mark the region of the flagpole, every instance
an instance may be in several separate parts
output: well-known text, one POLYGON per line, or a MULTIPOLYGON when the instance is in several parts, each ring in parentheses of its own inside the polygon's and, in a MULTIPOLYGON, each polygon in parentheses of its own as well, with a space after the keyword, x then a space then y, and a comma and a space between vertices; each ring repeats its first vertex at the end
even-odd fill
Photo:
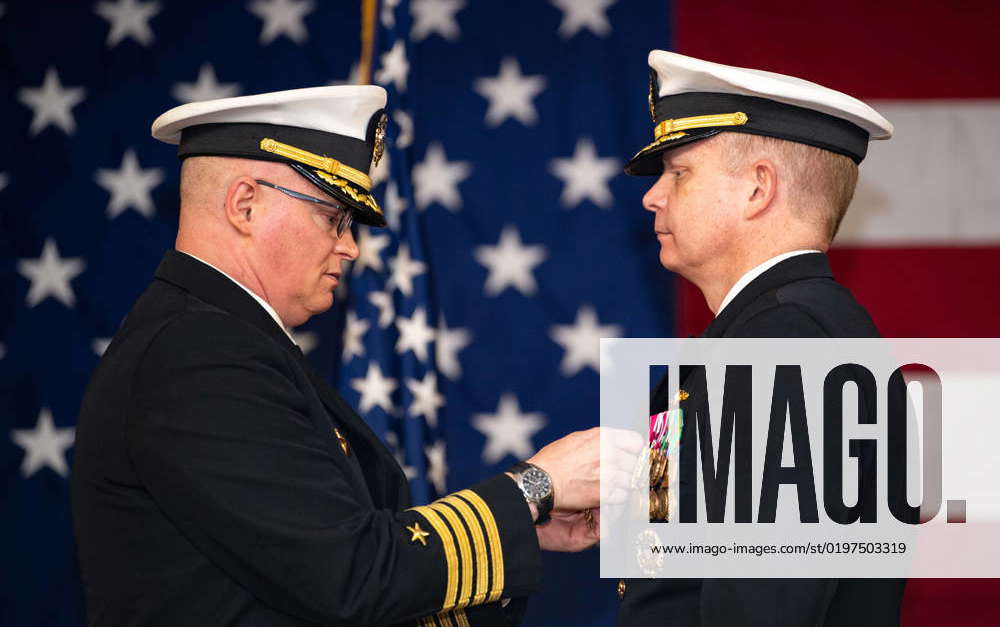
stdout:
POLYGON ((372 68, 375 40, 375 25, 377 0, 361 0, 362 4, 361 27, 361 49, 358 76, 359 84, 370 84, 372 80, 372 68))

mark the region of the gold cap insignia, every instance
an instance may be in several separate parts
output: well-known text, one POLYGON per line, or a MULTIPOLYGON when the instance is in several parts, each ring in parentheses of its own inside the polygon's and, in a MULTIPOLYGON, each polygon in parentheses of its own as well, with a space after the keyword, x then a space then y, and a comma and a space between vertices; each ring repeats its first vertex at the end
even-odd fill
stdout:
POLYGON ((378 165, 384 153, 385 145, 385 137, 387 122, 387 117, 385 113, 382 113, 375 129, 374 144, 372 167, 373 168, 378 165))
POLYGON ((651 119, 655 125, 656 120, 655 109, 655 101, 658 96, 659 87, 657 74, 654 70, 650 70, 648 100, 648 106, 651 119))
POLYGON ((277 141, 271 138, 263 138, 259 145, 260 149, 317 169, 317 174, 323 172, 323 178, 329 182, 328 176, 336 176, 351 182, 361 187, 366 191, 371 189, 372 181, 368 175, 333 158, 320 155, 277 141))

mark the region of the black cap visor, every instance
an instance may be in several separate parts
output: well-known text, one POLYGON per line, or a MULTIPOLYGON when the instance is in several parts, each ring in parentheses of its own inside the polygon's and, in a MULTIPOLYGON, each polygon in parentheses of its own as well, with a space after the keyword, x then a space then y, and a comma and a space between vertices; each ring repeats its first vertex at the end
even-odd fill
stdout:
POLYGON ((331 196, 347 205, 354 213, 354 221, 363 224, 376 227, 384 227, 387 223, 382 211, 373 195, 359 186, 347 180, 317 169, 298 163, 289 163, 290 167, 302 176, 331 196))

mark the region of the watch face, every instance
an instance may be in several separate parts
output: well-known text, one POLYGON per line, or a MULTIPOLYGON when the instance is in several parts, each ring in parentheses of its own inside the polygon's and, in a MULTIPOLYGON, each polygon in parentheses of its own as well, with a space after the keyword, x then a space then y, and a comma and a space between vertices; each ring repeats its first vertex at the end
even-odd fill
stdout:
POLYGON ((551 495, 552 487, 549 476, 544 472, 534 468, 530 468, 522 474, 522 483, 525 494, 532 500, 541 500, 551 495))

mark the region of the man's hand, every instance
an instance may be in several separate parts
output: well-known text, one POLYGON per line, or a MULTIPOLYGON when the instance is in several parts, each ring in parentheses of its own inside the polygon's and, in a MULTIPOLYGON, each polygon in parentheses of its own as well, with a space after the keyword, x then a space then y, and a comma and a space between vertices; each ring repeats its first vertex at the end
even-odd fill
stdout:
POLYGON ((553 483, 554 500, 553 519, 558 512, 578 512, 599 506, 600 490, 600 428, 596 427, 585 431, 573 432, 547 445, 527 461, 539 467, 548 473, 553 483))
POLYGON ((553 512, 551 520, 544 525, 536 527, 539 544, 542 550, 569 552, 577 552, 589 548, 598 542, 600 536, 599 525, 599 509, 574 512, 553 512))
POLYGON ((547 445, 527 461, 540 467, 550 475, 553 483, 555 512, 574 512, 599 507, 603 489, 603 499, 613 503, 622 502, 628 489, 632 472, 644 445, 642 438, 633 432, 619 429, 595 427, 591 429, 572 433, 547 445), (602 471, 601 464, 602 456, 606 466, 602 471))
POLYGON ((633 431, 608 427, 604 427, 601 433, 601 501, 603 505, 623 503, 629 493, 634 492, 633 477, 646 446, 643 438, 633 431))

